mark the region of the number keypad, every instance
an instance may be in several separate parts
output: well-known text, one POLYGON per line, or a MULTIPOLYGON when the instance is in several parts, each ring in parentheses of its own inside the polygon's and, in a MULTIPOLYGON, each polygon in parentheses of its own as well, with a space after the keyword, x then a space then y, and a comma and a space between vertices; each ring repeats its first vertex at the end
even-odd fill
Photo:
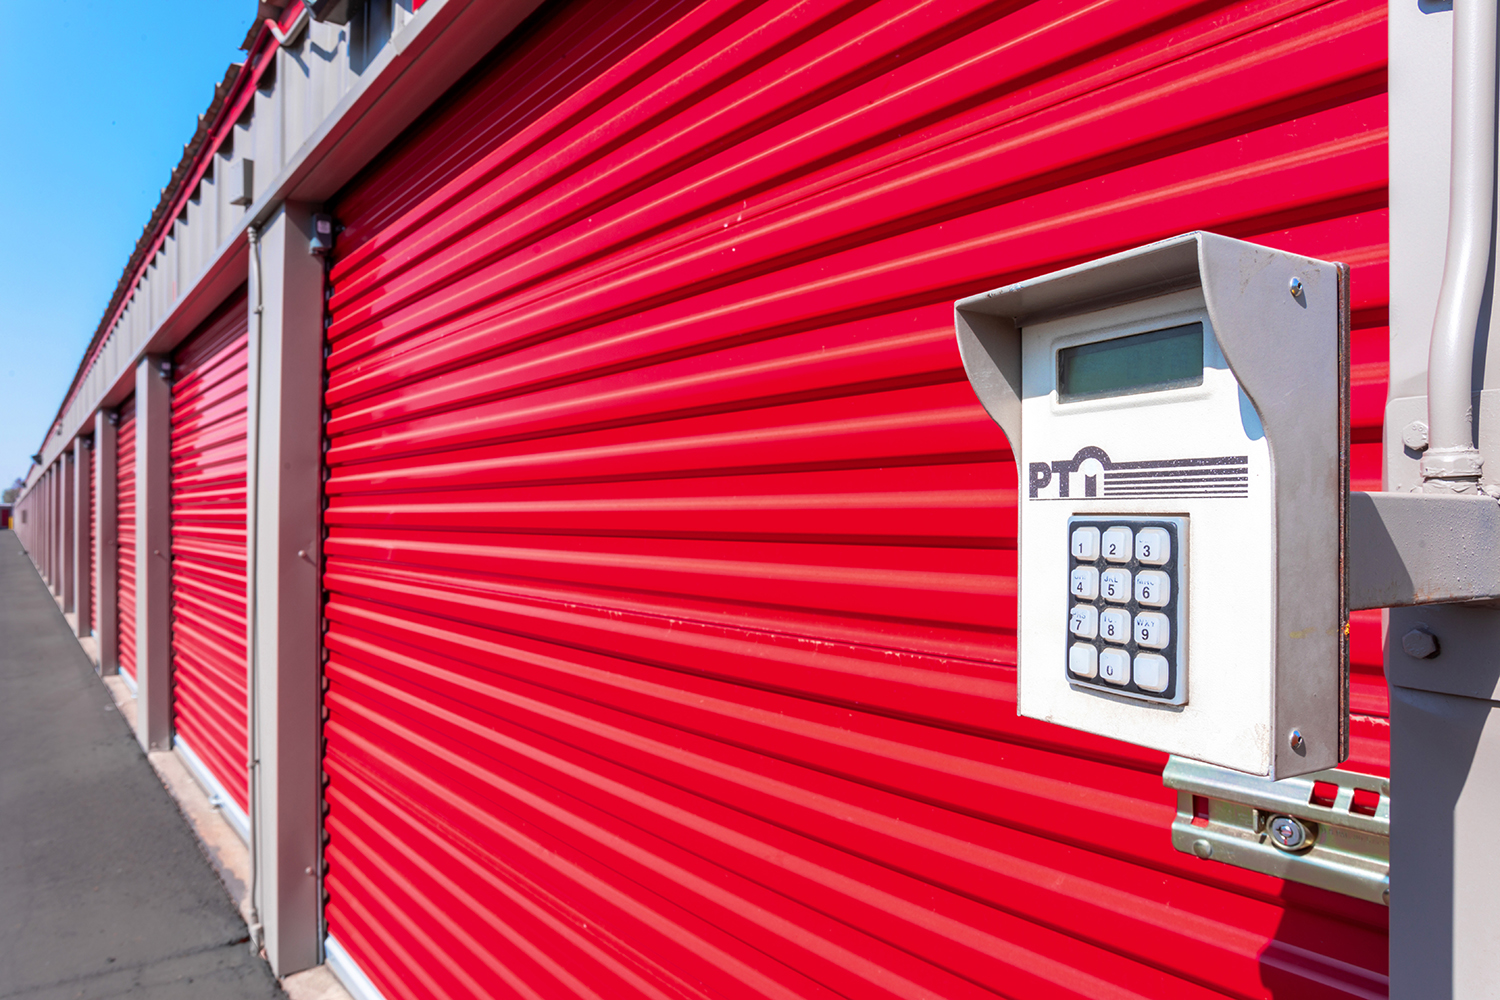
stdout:
POLYGON ((1068 521, 1069 584, 1065 673, 1072 685, 1160 703, 1183 704, 1186 700, 1186 646, 1184 642, 1186 517, 1078 516, 1068 521))

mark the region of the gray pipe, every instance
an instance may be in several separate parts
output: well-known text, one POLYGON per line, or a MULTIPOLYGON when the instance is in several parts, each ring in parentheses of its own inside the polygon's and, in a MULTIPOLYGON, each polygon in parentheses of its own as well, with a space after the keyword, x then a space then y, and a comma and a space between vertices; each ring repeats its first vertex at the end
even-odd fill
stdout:
POLYGON ((1477 492, 1483 462, 1474 442, 1471 400, 1474 349, 1491 248, 1495 174, 1497 0, 1455 0, 1453 18, 1452 118, 1449 223, 1443 278, 1430 346, 1428 380, 1429 445, 1420 464, 1425 488, 1435 491, 1477 492))

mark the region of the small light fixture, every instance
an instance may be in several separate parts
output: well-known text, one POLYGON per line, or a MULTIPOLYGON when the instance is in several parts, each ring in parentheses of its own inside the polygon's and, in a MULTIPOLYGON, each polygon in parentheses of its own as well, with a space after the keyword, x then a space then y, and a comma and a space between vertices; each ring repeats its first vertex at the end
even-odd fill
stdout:
POLYGON ((318 256, 324 256, 331 252, 338 228, 332 216, 325 213, 317 213, 312 216, 312 233, 309 245, 310 254, 318 256))

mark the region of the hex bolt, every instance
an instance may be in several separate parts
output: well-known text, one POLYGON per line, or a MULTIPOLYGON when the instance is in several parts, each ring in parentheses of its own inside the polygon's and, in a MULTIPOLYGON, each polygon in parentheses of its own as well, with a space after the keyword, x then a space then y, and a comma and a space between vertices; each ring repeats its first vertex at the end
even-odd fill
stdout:
POLYGON ((1404 446, 1411 451, 1418 452, 1425 450, 1429 443, 1429 429, 1427 424, 1420 420, 1414 420, 1406 425, 1401 431, 1401 439, 1404 446))
POLYGON ((1441 651, 1436 636, 1422 627, 1418 626, 1411 629, 1402 638, 1402 647, 1406 654, 1416 659, 1429 659, 1437 657, 1441 651))
POLYGON ((1294 276, 1290 279, 1289 286, 1289 292, 1293 298, 1298 298, 1303 294, 1304 286, 1300 278, 1294 276))

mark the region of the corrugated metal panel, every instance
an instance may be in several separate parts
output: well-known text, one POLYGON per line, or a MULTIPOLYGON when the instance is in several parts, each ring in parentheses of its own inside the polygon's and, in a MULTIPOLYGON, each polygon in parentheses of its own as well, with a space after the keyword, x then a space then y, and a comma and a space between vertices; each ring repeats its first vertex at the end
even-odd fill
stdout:
POLYGON ((173 728, 244 811, 248 809, 248 706, 246 646, 246 501, 247 307, 243 291, 226 302, 174 355, 171 423, 173 728))
POLYGON ((117 501, 117 562, 116 566, 118 658, 119 670, 134 681, 136 674, 136 646, 135 633, 136 611, 136 576, 135 572, 136 540, 135 442, 136 438, 135 401, 133 396, 118 409, 116 457, 117 461, 116 497, 117 501))
MULTIPOLYGON (((953 298, 1197 227, 1353 264, 1356 489, 1378 483, 1387 319, 1384 5, 1371 0, 1107 3, 870 2, 623 4, 559 4, 336 205, 346 228, 331 275, 327 573, 328 928, 389 997, 539 996, 1384 997, 1387 917, 1383 908, 1173 852, 1162 756, 1014 715, 1015 470, 1003 438, 974 401, 953 346, 953 298)), ((1355 767, 1386 770, 1377 617, 1358 622, 1355 767)))
POLYGON ((98 602, 97 574, 95 570, 94 559, 98 526, 97 484, 96 467, 93 450, 91 447, 86 471, 89 500, 89 514, 87 526, 87 537, 85 541, 84 564, 90 597, 89 602, 90 615, 89 626, 91 634, 97 635, 98 625, 98 602))

